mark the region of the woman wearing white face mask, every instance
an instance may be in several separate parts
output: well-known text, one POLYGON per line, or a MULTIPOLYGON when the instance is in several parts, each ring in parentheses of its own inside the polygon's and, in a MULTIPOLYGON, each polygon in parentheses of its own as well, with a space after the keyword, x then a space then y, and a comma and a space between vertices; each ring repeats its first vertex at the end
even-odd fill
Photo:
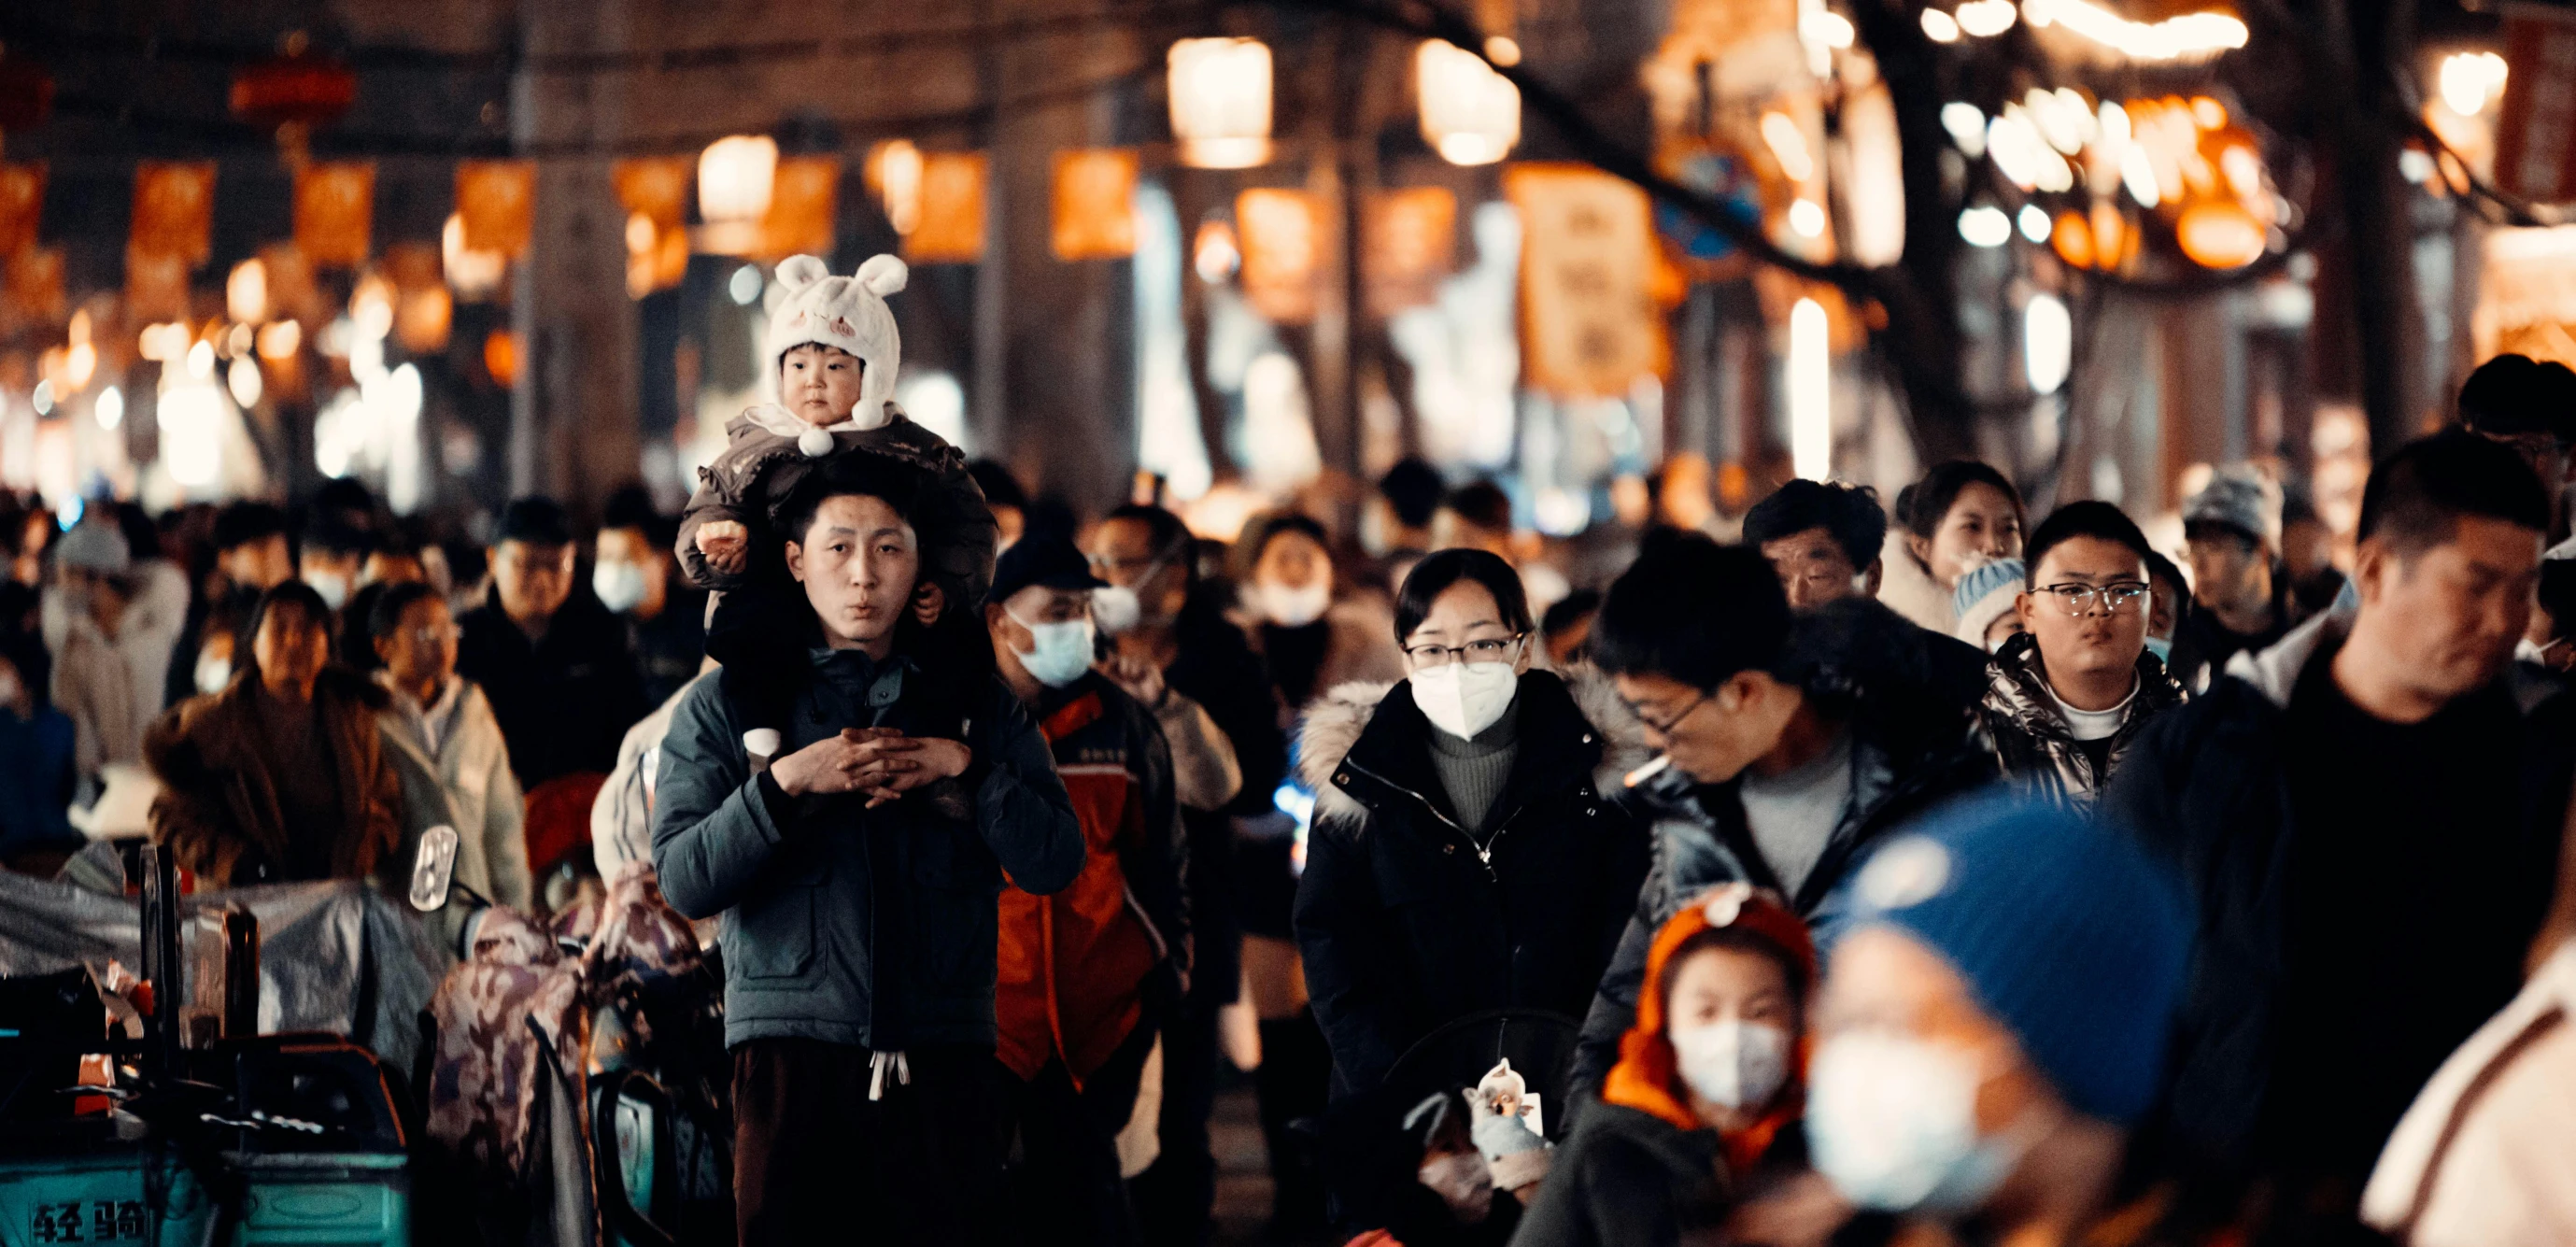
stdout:
POLYGON ((1598 1104, 1587 1106, 1513 1242, 1541 1247, 1662 1247, 1710 1235, 1749 1189, 1800 1170, 1807 1155, 1801 1130, 1804 1004, 1815 978, 1815 955, 1806 926, 1774 896, 1738 882, 1712 890, 1682 909, 1658 930, 1648 953, 1645 990, 1598 1104))
POLYGON ((1251 646, 1262 657, 1279 698, 1281 728, 1291 729, 1309 701, 1349 681, 1394 681, 1406 674, 1402 656, 1391 639, 1383 599, 1375 596, 1336 601, 1334 569, 1324 528, 1308 516, 1283 511, 1248 522, 1235 548, 1240 600, 1239 617, 1251 646))
MULTIPOLYGON (((1845 887, 1843 920, 1816 1010, 1806 1123, 1816 1170, 1853 1206, 1944 1224, 1960 1244, 2195 1243, 2219 1240, 2160 1220, 2172 1209, 2189 1218, 2209 1206, 2169 1192, 2119 1190, 2130 1129, 2159 1097, 2172 1015, 2182 997, 2193 938, 2181 885, 2130 836, 2047 805, 1988 797, 1952 806, 1886 843, 1845 887)), ((2240 1241, 2274 1241, 2249 1226, 2240 1241)))
POLYGON ((1392 687, 1352 685, 1333 690, 1308 709, 1298 754, 1302 775, 1318 796, 1295 906, 1295 925, 1313 1005, 1332 1049, 1336 1099, 1372 1091, 1404 1050, 1441 1025, 1480 1011, 1509 1008, 1583 1015, 1631 910, 1649 858, 1645 831, 1598 794, 1602 738, 1564 679, 1531 666, 1538 641, 1517 574, 1490 552, 1458 549, 1426 556, 1402 586, 1396 613, 1411 675, 1392 687))

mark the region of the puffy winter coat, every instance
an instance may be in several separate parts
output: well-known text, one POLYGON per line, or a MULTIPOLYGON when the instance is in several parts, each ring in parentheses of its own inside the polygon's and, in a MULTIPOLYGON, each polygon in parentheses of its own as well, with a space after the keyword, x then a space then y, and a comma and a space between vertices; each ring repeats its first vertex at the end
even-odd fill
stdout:
MULTIPOLYGON (((288 881, 282 872, 297 853, 298 830, 286 826, 280 801, 278 762, 263 749, 256 699, 263 695, 256 677, 245 671, 219 693, 193 698, 163 715, 145 737, 144 757, 164 787, 150 812, 153 836, 200 878, 200 888, 288 881)), ((384 691, 356 673, 329 667, 316 683, 313 702, 336 774, 334 784, 341 809, 341 836, 318 850, 332 879, 367 879, 399 842, 402 805, 401 781, 386 754, 375 715, 386 700, 384 691)))
MULTIPOLYGON (((2162 1131, 2183 1151, 2178 1163, 2237 1176, 2262 1163, 2260 1134, 2272 1081, 2284 986, 2294 952, 2286 946, 2298 838, 2335 832, 2299 826, 2285 767, 2284 725, 2293 690, 2311 659, 2348 635, 2353 615, 2340 609, 2311 619, 2265 651, 2239 653, 2205 693, 2148 727, 2102 797, 2104 819, 2129 828, 2179 865, 2194 887, 2198 925, 2188 984, 2175 1036, 2171 1081, 2164 1098, 2162 1131)), ((2547 905, 2556 843, 2570 794, 2570 699, 2553 698, 2523 713, 2524 739, 2519 769, 2524 827, 2504 832, 2532 842, 2531 871, 2499 873, 2492 902, 2499 912, 2527 912, 2535 929, 2547 905)), ((2440 838, 2449 829, 2427 829, 2426 855, 2450 851, 2440 838)))
POLYGON ((1023 1080, 1034 1080, 1051 1059, 1060 1057, 1077 1085, 1104 1065, 1139 1024, 1176 997, 1189 965, 1190 925, 1180 880, 1188 851, 1175 803, 1171 755, 1150 713, 1095 672, 1032 708, 1083 830, 1087 858, 1072 883, 1050 896, 1006 885, 999 900, 998 1058, 1023 1080))
MULTIPOLYGON (((1818 928, 1830 923, 1827 901, 1834 888, 1888 832, 1921 812, 1995 781, 1997 768, 1964 712, 1956 712, 1933 685, 1850 698, 1853 772, 1850 799, 1791 906, 1818 928)), ((1786 894, 1753 840, 1734 782, 1681 791, 1675 799, 1623 793, 1652 823, 1653 861, 1583 1026, 1575 1069, 1575 1086, 1596 1092, 1618 1057, 1619 1040, 1632 1023, 1654 934, 1686 900, 1718 884, 1741 881, 1786 894)), ((1642 726, 1616 698, 1586 704, 1611 735, 1611 770, 1623 771, 1647 760, 1642 726)))
MULTIPOLYGON (((994 1044, 997 900, 1006 880, 1035 895, 1057 892, 1073 880, 1085 861, 1082 830, 1040 734, 1015 694, 990 680, 963 733, 974 759, 964 776, 935 783, 871 811, 858 793, 790 797, 750 763, 743 740, 747 717, 732 679, 710 677, 684 690, 664 740, 654 798, 653 858, 661 889, 673 909, 693 919, 725 913, 726 1042, 792 1037, 892 1051, 914 1044, 994 1044)), ((816 652, 794 695, 777 757, 785 757, 846 727, 893 726, 919 736, 960 727, 925 722, 917 712, 928 678, 906 665, 890 706, 873 697, 885 672, 855 651, 816 652)))
POLYGON ((1594 769, 1602 757, 1602 736, 1556 675, 1534 670, 1522 676, 1513 706, 1519 750, 1482 846, 1459 826, 1431 760, 1427 737, 1432 731, 1406 683, 1336 687, 1307 711, 1298 764, 1318 799, 1295 904, 1295 925, 1315 1012, 1333 1051, 1337 1096, 1373 1089, 1408 1047, 1441 1024, 1480 1011, 1511 1006, 1581 1016, 1620 936, 1649 859, 1645 833, 1626 812, 1601 797, 1594 769))
POLYGON ((2034 795, 2089 810, 2140 735, 2159 715, 2181 704, 2187 696, 2152 653, 2141 652, 2137 662, 2137 686, 2119 728, 2110 739, 2107 764, 2101 774, 2073 736, 2049 688, 2035 639, 2026 633, 2015 636, 1992 658, 1989 687, 1979 707, 1979 719, 2005 779, 2034 795))

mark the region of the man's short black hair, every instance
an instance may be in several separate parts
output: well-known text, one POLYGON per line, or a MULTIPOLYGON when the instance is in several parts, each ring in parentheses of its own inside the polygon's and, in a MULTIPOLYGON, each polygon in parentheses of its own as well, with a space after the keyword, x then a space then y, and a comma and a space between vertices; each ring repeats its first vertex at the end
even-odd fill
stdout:
POLYGON ((2039 565, 2056 546, 2075 538, 2086 537, 2107 541, 2126 547, 2147 564, 2155 557, 2152 549, 2137 525, 2114 504, 2097 500, 2081 500, 2065 504, 2046 517, 2027 539, 2024 553, 2026 589, 2036 588, 2039 565))
POLYGON ((399 630, 404 613, 413 605, 426 600, 438 600, 438 594, 432 586, 421 582, 400 582, 384 586, 382 592, 376 596, 367 616, 368 636, 377 640, 388 638, 399 630))
POLYGON ((268 503, 252 501, 236 501, 225 506, 216 514, 212 531, 212 544, 218 553, 228 553, 240 547, 287 533, 286 515, 278 508, 268 503))
POLYGON ((1511 500, 1508 494, 1499 486, 1488 480, 1478 480, 1451 490, 1441 501, 1440 506, 1450 510, 1478 528, 1491 532, 1510 533, 1513 529, 1511 500))
POLYGON ((1791 627, 1791 611, 1775 570, 1757 551, 1741 547, 1723 547, 1695 533, 1651 544, 1608 591, 1590 637, 1594 663, 1607 674, 1661 675, 1707 691, 1743 670, 1772 668, 1781 657, 1791 627))
POLYGON ((2576 373, 2564 364, 2507 353, 2489 359, 2466 378, 2457 399, 2461 425, 2474 432, 2491 437, 2515 437, 2537 434, 2551 435, 2562 448, 2576 445, 2576 373))
POLYGON ((1025 512, 1029 507, 1028 493, 1010 470, 1000 462, 986 458, 969 462, 967 469, 969 476, 979 486, 989 507, 1008 507, 1025 512))
POLYGON ((304 530, 301 543, 302 549, 334 556, 361 558, 376 547, 373 535, 348 523, 345 519, 328 513, 317 513, 304 530))
POLYGON ((648 532, 659 517, 650 492, 641 484, 629 484, 614 491, 609 495, 602 508, 601 529, 632 528, 648 532))
POLYGON ((1440 594, 1462 581, 1473 581, 1487 589, 1496 602, 1501 622, 1516 635, 1530 632, 1534 625, 1520 577, 1507 562, 1487 551, 1469 548, 1453 548, 1428 554, 1410 569, 1398 592, 1394 610, 1396 639, 1401 645, 1426 618, 1440 594))
POLYGON ((1127 503, 1114 508, 1103 517, 1103 523, 1111 521, 1129 521, 1145 526, 1151 556, 1181 569, 1185 584, 1196 585, 1197 570, 1193 547, 1194 537, 1181 517, 1166 508, 1147 503, 1127 503))
POLYGON ((2549 498, 2528 464, 2507 445, 2455 428, 2402 445, 2373 469, 2364 492, 2357 539, 2378 539, 2406 557, 2452 540, 2458 519, 2467 516, 2491 518, 2544 534, 2549 527, 2549 498))
POLYGON ((1421 528, 1428 526, 1447 489, 1446 481, 1435 467, 1419 457, 1405 457, 1392 466, 1378 482, 1378 491, 1388 502, 1400 522, 1408 527, 1421 528))
POLYGON ((511 501, 502 511, 493 533, 492 545, 514 541, 533 546, 566 546, 574 541, 574 530, 568 512, 560 503, 550 497, 528 496, 511 501))
POLYGON ((1589 589, 1577 589, 1550 605, 1542 615, 1540 627, 1543 635, 1558 636, 1581 621, 1597 614, 1603 599, 1600 591, 1589 589))
MULTIPOLYGON (((777 535, 800 545, 821 506, 832 498, 853 495, 873 497, 885 502, 899 517, 915 526, 917 541, 926 550, 933 542, 933 536, 920 530, 924 510, 920 504, 928 482, 926 474, 877 454, 843 454, 828 460, 799 483, 776 514, 777 535)), ((930 573, 926 565, 922 573, 926 578, 930 573)))
POLYGON ((1755 505, 1745 514, 1743 542, 1753 547, 1818 528, 1825 529, 1857 570, 1866 570, 1878 557, 1885 539, 1887 520, 1873 488, 1794 478, 1755 505))

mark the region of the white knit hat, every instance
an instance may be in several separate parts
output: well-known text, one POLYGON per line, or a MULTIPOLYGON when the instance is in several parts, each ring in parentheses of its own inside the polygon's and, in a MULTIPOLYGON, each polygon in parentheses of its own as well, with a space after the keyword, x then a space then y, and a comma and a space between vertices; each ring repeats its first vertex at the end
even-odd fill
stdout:
POLYGON ((905 288, 909 271, 904 262, 892 254, 880 254, 865 261, 852 278, 830 276, 825 260, 809 254, 790 257, 778 266, 774 280, 786 294, 770 314, 765 340, 772 393, 777 392, 780 362, 789 350, 808 343, 836 347, 864 361, 861 394, 852 414, 859 427, 872 428, 883 421, 882 406, 891 398, 899 366, 900 340, 897 324, 884 298, 905 288))
POLYGON ((1954 637, 1986 650, 1986 633, 1995 622, 2015 608, 2017 595, 2022 591, 2026 573, 2024 561, 2015 557, 1987 562, 1962 573, 1954 593, 1955 624, 1954 637))

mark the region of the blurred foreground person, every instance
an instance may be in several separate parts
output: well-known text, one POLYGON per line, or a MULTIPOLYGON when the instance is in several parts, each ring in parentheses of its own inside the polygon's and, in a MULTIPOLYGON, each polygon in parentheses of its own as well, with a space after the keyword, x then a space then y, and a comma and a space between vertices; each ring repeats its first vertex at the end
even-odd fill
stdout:
POLYGON ((2530 609, 2547 511, 2537 480, 2509 449, 2454 431, 2399 447, 2372 472, 2363 500, 2356 571, 2360 608, 2312 619, 2268 651, 2240 656, 2207 693, 2150 728, 2110 786, 2105 811, 2179 863, 2199 892, 2192 988, 2180 1025, 2164 1127, 2187 1161, 2222 1178, 2267 1178, 2280 1206, 2348 1211, 2397 1119, 2443 1060, 2518 991, 2526 953, 2549 905, 2570 787, 2567 725, 2547 711, 2525 716, 2500 679, 2530 609))
MULTIPOLYGON (((390 886, 407 880, 420 833, 444 824, 458 833, 452 878, 493 903, 527 911, 533 894, 523 830, 523 795, 508 763, 506 744, 482 689, 454 674, 459 634, 445 599, 425 582, 390 584, 372 605, 369 628, 380 667, 375 676, 390 702, 378 715, 387 752, 401 780, 405 814, 402 850, 391 857, 384 872, 390 886)), ((450 906, 429 917, 432 924, 453 923, 450 937, 461 937, 468 906, 450 906)))
POLYGON ((1968 703, 1941 692, 1918 663, 1921 632, 1874 602, 1845 600, 1792 616, 1770 564, 1753 552, 1682 537, 1658 544, 1612 586, 1594 631, 1594 656, 1642 727, 1645 746, 1663 752, 1660 768, 1640 768, 1633 793, 1659 815, 1655 862, 1583 1027, 1577 1084, 1596 1087, 1616 1058, 1619 1037, 1630 1028, 1653 935, 1691 896, 1720 883, 1743 881, 1785 896, 1792 911, 1813 918, 1848 871, 1893 827, 1926 808, 1992 781, 1996 767, 1975 736, 1968 703))
POLYGON ((2020 556, 2025 522, 2022 500, 2009 481, 1992 466, 1972 460, 1954 460, 1933 467, 1921 480, 1899 492, 1894 511, 1899 527, 1891 531, 1882 559, 1884 570, 1878 598, 1899 614, 1929 631, 1946 635, 1956 629, 1952 601, 1963 574, 1989 561, 2020 556))
POLYGON ((291 580, 262 594, 248 624, 242 665, 221 692, 190 699, 155 722, 144 743, 145 758, 164 788, 151 810, 152 835, 208 888, 370 876, 400 842, 401 786, 379 734, 376 717, 386 693, 354 672, 328 665, 332 615, 316 590, 291 580))
MULTIPOLYGON (((2161 1206, 2113 1209, 2130 1133, 2156 1100, 2172 1013, 2184 994, 2191 932, 2182 886, 2128 838, 2052 806, 1988 799, 1953 807, 1887 842, 1851 880, 1846 918, 1833 944, 1815 1012, 1805 1126, 1816 1170, 1852 1208, 1902 1217, 1895 1241, 2031 1247, 2138 1242, 2161 1206)), ((1789 1227, 1813 1223, 1816 1194, 1794 1190, 1746 1210, 1735 1229, 1742 1242, 1799 1241, 1789 1227)), ((1884 1229, 1859 1223, 1841 1242, 1877 1240, 1884 1229)))
POLYGON ((2141 732, 2159 715, 2180 704, 2184 695, 2144 646, 2150 598, 2146 540, 2133 522, 2108 502, 2080 501, 2061 507, 2038 526, 2029 542, 2030 571, 2014 608, 2025 629, 2002 646, 1991 663, 1992 681, 1979 713, 2005 778, 2027 792, 2088 812, 2141 732))
POLYGON ((924 478, 865 456, 844 456, 812 475, 780 517, 785 563, 807 602, 809 650, 779 728, 751 728, 762 714, 731 672, 691 683, 674 713, 655 790, 654 869, 670 906, 694 920, 724 913, 725 1029, 732 1056, 737 1219, 744 1247, 866 1236, 872 1241, 931 1244, 977 1242, 992 1225, 1001 1164, 1002 1078, 995 1056, 997 900, 1005 884, 1042 896, 1071 884, 1085 862, 1082 829, 1037 726, 1011 690, 988 678, 960 691, 961 674, 922 666, 925 648, 910 612, 923 546, 910 515, 929 513, 924 478))
POLYGON ((999 902, 998 1057, 1007 1071, 1005 1133, 1016 1133, 1011 1236, 1023 1241, 1121 1245, 1137 1239, 1115 1140, 1134 1112, 1146 1059, 1189 974, 1190 929, 1181 876, 1188 848, 1173 790, 1173 757, 1149 710, 1094 668, 1093 590, 1104 587, 1070 539, 1037 531, 1026 535, 999 559, 983 614, 999 675, 1037 723, 1080 820, 1087 856, 1073 882, 1050 896, 1005 884, 999 902))
POLYGON ((2194 609, 2176 634, 2173 661, 2175 677, 2187 690, 2198 692, 2216 682, 2236 653, 2265 650, 2280 640, 2293 625, 2291 600, 2277 561, 2278 508, 2264 484, 2249 476, 2225 472, 2185 503, 2183 515, 2194 588, 2194 609))
POLYGON ((1797 479, 1787 483, 1746 512, 1742 541, 1762 552, 1778 573, 1791 607, 1803 608, 1851 596, 1876 597, 1884 571, 1881 559, 1888 524, 1874 490, 1867 487, 1797 479))
MULTIPOLYGON (((1332 1049, 1334 1133, 1395 1134, 1419 1091, 1382 1087, 1413 1045, 1455 1021, 1495 1010, 1541 1010, 1572 1018, 1583 1012, 1620 937, 1650 853, 1643 831, 1595 788, 1603 738, 1563 679, 1532 667, 1537 631, 1517 575, 1501 558, 1481 550, 1447 548, 1418 561, 1402 588, 1395 612, 1410 674, 1394 686, 1350 685, 1328 692, 1309 709, 1300 739, 1299 766, 1318 803, 1296 896, 1295 926, 1315 1010, 1332 1049)), ((1390 1224, 1389 1183, 1408 1196, 1417 1184, 1410 1156, 1397 1173, 1336 1173, 1335 1212, 1359 1229, 1390 1224)), ((1546 1171, 1540 1159, 1514 1173, 1497 1163, 1491 1187, 1523 1188, 1546 1171)))
POLYGON ((2551 503, 2553 520, 2548 537, 2553 543, 2568 537, 2563 499, 2576 453, 2576 371, 2557 361, 2536 361, 2522 354, 2506 353, 2489 358, 2465 378, 2456 403, 2460 425, 2472 433, 2510 448, 2532 468, 2551 503))
POLYGON ((2398 1125, 2372 1176, 2361 1207, 2365 1218, 2409 1247, 2556 1247, 2576 1239, 2576 1091, 2576 938, 2569 938, 2544 962, 2520 995, 2446 1061, 2398 1125))
POLYGON ((1806 1009, 1816 981, 1815 954, 1805 925, 1770 896, 1738 882, 1693 899, 1658 931, 1648 956, 1646 990, 1597 1105, 1587 1107, 1512 1239, 1515 1247, 1670 1247, 1715 1233, 1739 1203, 1805 1169, 1808 1151, 1802 1126, 1806 1009))
POLYGON ((2147 554, 2148 577, 2152 590, 2148 618, 2145 647, 2171 675, 2174 640, 2180 627, 2193 610, 2191 588, 2179 565, 2151 548, 2147 554))
POLYGON ((67 820, 77 781, 74 757, 76 731, 70 719, 51 706, 45 693, 50 664, 36 627, 37 599, 32 589, 0 578, 0 863, 12 862, 22 855, 74 851, 86 842, 67 820))

